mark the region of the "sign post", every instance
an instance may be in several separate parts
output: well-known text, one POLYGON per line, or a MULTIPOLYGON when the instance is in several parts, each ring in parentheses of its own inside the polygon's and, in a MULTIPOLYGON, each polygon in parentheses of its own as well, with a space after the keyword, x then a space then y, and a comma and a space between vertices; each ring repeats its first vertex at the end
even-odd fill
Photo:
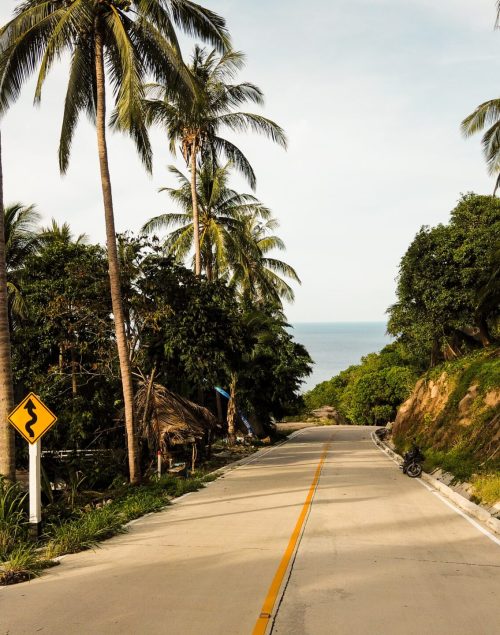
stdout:
POLYGON ((35 539, 39 537, 41 533, 41 461, 41 439, 36 442, 29 445, 29 533, 31 538, 35 539))
POLYGON ((34 393, 30 393, 9 415, 9 421, 29 444, 29 534, 34 540, 41 534, 41 467, 40 463, 41 455, 41 438, 58 419, 49 409, 34 393))

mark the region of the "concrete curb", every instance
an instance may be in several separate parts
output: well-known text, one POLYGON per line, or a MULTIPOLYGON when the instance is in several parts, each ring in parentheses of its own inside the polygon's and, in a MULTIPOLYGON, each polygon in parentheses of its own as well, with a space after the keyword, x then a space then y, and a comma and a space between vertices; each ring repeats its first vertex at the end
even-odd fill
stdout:
MULTIPOLYGON (((422 472, 422 479, 454 503, 458 507, 471 516, 479 520, 483 523, 491 530, 498 535, 500 535, 500 520, 496 518, 485 509, 478 505, 470 501, 437 479, 425 472, 422 472)), ((399 464, 402 464, 402 457, 394 451, 388 446, 373 432, 371 436, 374 443, 380 447, 384 452, 399 464)))

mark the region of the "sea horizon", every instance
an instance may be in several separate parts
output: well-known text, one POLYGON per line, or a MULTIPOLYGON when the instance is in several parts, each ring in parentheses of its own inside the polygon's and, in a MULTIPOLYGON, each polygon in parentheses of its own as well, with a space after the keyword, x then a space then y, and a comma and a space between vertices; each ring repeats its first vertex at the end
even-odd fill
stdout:
POLYGON ((360 320, 358 321, 307 321, 291 323, 290 332, 296 341, 305 346, 314 362, 311 375, 306 378, 301 388, 301 392, 306 392, 318 384, 329 379, 352 365, 360 363, 362 357, 370 353, 377 353, 394 339, 386 333, 387 321, 376 321, 360 320))

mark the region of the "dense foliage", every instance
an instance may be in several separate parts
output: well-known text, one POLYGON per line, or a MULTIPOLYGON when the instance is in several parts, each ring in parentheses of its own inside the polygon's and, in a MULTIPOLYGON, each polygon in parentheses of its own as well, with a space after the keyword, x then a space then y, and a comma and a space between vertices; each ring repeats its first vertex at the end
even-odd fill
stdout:
POLYGON ((450 223, 432 228, 423 227, 418 233, 401 261, 397 292, 398 301, 389 310, 388 330, 426 363, 432 365, 444 359, 452 359, 475 347, 489 345, 497 334, 500 291, 498 280, 500 233, 500 201, 494 197, 469 194, 462 198, 451 214, 450 223))
MULTIPOLYGON (((287 334, 282 314, 276 307, 264 305, 257 308, 240 302, 233 289, 222 281, 208 281, 167 257, 156 242, 128 235, 119 237, 126 329, 132 353, 132 364, 137 377, 148 377, 154 369, 156 381, 186 397, 215 409, 214 385, 229 387, 231 373, 241 374, 239 402, 249 417, 265 427, 273 417, 281 417, 297 406, 301 379, 311 371, 308 353, 287 334)), ((44 448, 55 449, 123 447, 122 401, 119 386, 119 370, 114 340, 105 252, 101 247, 67 239, 43 239, 36 252, 28 255, 18 276, 19 286, 27 311, 17 319, 13 335, 13 354, 16 394, 18 401, 31 389, 39 395, 58 413, 58 423, 44 441, 44 448)), ((25 447, 19 442, 18 460, 23 460, 25 447)))
POLYGON ((384 423, 394 418, 398 407, 409 394, 417 378, 417 373, 411 364, 411 360, 405 355, 404 348, 397 344, 387 345, 380 353, 372 353, 363 358, 361 364, 352 366, 331 379, 321 383, 305 395, 306 406, 310 409, 317 408, 326 404, 334 406, 348 422, 363 425, 375 425, 384 423))
POLYGON ((334 406, 350 422, 358 424, 382 424, 394 419, 399 405, 406 399, 419 375, 440 362, 459 358, 471 351, 488 347, 499 339, 500 267, 500 202, 496 197, 468 194, 463 196, 451 214, 450 222, 433 228, 422 227, 401 260, 397 289, 397 302, 389 308, 388 332, 395 337, 395 342, 378 353, 366 356, 359 365, 352 366, 335 377, 318 385, 304 397, 307 407, 313 409, 327 404, 334 406))

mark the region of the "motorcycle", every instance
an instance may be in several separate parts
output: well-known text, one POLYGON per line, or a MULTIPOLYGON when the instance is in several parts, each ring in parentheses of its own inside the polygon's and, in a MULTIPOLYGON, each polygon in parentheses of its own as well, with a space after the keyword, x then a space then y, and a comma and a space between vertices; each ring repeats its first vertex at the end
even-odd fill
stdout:
POLYGON ((411 449, 407 452, 405 454, 403 458, 404 459, 402 465, 400 465, 400 469, 411 478, 415 478, 420 476, 422 472, 422 464, 425 459, 425 457, 418 446, 414 443, 411 449))

